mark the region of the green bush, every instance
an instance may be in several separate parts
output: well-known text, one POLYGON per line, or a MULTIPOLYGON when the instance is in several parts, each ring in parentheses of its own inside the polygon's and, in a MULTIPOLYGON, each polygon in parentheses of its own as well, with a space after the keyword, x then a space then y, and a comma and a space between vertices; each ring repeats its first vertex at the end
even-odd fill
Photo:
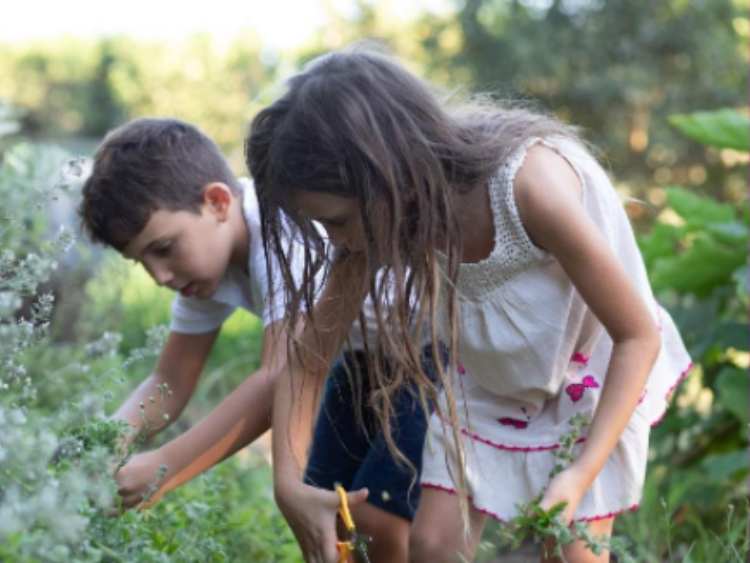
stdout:
MULTIPOLYGON (((129 373, 146 374, 163 342, 164 330, 157 328, 125 345, 124 338, 105 321, 89 326, 90 340, 76 343, 51 339, 50 328, 55 305, 53 295, 41 291, 74 241, 69 233, 48 234, 47 204, 67 190, 66 183, 55 182, 57 165, 45 168, 46 163, 61 163, 59 150, 24 144, 9 147, 0 166, 0 196, 6 204, 0 222, 0 240, 4 244, 0 257, 0 419, 0 560, 17 562, 58 561, 298 561, 296 544, 272 501, 269 468, 255 455, 245 452, 168 495, 150 510, 128 512, 117 518, 118 502, 112 472, 123 460, 116 446, 123 426, 105 417, 130 388, 129 373)), ((257 344, 246 347, 247 363, 257 362, 257 344)), ((130 315, 138 315, 142 323, 158 319, 140 318, 151 309, 133 307, 130 315)), ((168 302, 157 296, 163 312, 168 302)))
MULTIPOLYGON (((666 418, 652 433, 652 459, 639 513, 621 518, 617 528, 633 538, 642 552, 640 557, 646 561, 745 561, 748 551, 747 519, 748 513, 746 481, 750 471, 747 456, 750 388, 748 376, 748 274, 747 257, 750 217, 746 204, 721 202, 677 186, 667 189, 667 210, 640 243, 655 290, 674 316, 696 366, 690 378, 683 384, 666 418)), ((750 118, 731 109, 674 116, 670 122, 693 140, 718 148, 750 153, 750 118)))

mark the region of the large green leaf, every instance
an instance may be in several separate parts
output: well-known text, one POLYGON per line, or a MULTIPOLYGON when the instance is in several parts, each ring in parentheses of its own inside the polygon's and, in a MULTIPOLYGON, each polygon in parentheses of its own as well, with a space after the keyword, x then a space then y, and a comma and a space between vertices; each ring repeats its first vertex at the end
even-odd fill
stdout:
POLYGON ((718 481, 724 481, 738 474, 746 474, 749 468, 750 459, 746 451, 743 449, 720 454, 711 455, 705 458, 701 463, 702 468, 705 470, 711 480, 718 481))
POLYGON ((734 272, 733 276, 736 286, 736 296, 744 302, 747 301, 748 295, 750 292, 750 267, 746 265, 735 272, 734 272))
POLYGON ((706 231, 722 242, 728 244, 737 244, 747 246, 750 230, 747 225, 739 221, 731 221, 733 222, 711 223, 705 225, 706 231))
POLYGON ((750 343, 750 329, 746 323, 731 321, 727 321, 719 324, 714 331, 712 331, 716 343, 724 348, 731 347, 741 351, 747 351, 750 343))
POLYGON ((700 233, 693 240, 690 246, 679 255, 661 258, 654 263, 651 273, 652 282, 657 291, 671 288, 679 292, 690 292, 700 296, 708 295, 715 287, 730 283, 733 273, 746 262, 746 249, 742 246, 730 246, 721 243, 714 238, 704 233, 700 233))
POLYGON ((731 109, 723 109, 715 111, 696 112, 689 114, 677 114, 669 117, 670 123, 676 127, 685 135, 701 143, 721 148, 729 148, 750 153, 750 117, 731 109))
POLYGON ((733 367, 726 367, 721 371, 716 382, 716 387, 718 394, 718 400, 725 408, 736 416, 746 425, 750 422, 750 411, 748 403, 748 397, 750 394, 750 378, 746 370, 733 367))
POLYGON ((692 227, 699 227, 711 223, 733 223, 736 219, 736 212, 731 205, 719 202, 714 199, 702 196, 678 186, 673 186, 666 189, 668 205, 692 227))
POLYGON ((642 255, 647 266, 650 269, 653 263, 660 258, 673 255, 680 239, 683 233, 683 229, 675 226, 663 223, 656 223, 648 234, 638 237, 638 242, 642 255))

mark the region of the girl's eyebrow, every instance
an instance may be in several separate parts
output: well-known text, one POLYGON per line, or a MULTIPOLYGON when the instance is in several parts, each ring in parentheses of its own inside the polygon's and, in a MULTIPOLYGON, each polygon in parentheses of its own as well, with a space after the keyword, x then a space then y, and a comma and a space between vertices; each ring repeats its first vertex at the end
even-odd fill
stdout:
POLYGON ((345 222, 345 217, 341 217, 335 216, 333 217, 325 217, 313 218, 314 221, 329 223, 341 223, 345 222))

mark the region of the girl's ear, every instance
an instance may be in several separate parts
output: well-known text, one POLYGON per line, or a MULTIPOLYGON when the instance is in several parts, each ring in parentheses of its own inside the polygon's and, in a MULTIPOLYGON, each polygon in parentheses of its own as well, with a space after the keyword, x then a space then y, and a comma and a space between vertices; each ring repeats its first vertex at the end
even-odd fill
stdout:
POLYGON ((229 212, 234 196, 231 190, 226 184, 219 182, 213 182, 204 186, 203 195, 203 210, 213 215, 221 222, 225 221, 229 216, 229 212))

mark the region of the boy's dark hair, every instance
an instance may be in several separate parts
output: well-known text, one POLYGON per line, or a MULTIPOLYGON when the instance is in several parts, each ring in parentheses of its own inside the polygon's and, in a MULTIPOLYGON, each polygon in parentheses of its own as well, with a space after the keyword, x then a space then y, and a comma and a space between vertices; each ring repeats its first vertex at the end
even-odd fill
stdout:
POLYGON ((97 149, 91 174, 82 187, 82 201, 78 210, 83 229, 93 241, 109 245, 120 251, 142 231, 154 211, 158 210, 199 212, 203 201, 203 187, 212 182, 225 182, 234 192, 239 192, 239 184, 216 144, 196 127, 176 119, 160 118, 141 118, 129 122, 110 132, 97 149))

